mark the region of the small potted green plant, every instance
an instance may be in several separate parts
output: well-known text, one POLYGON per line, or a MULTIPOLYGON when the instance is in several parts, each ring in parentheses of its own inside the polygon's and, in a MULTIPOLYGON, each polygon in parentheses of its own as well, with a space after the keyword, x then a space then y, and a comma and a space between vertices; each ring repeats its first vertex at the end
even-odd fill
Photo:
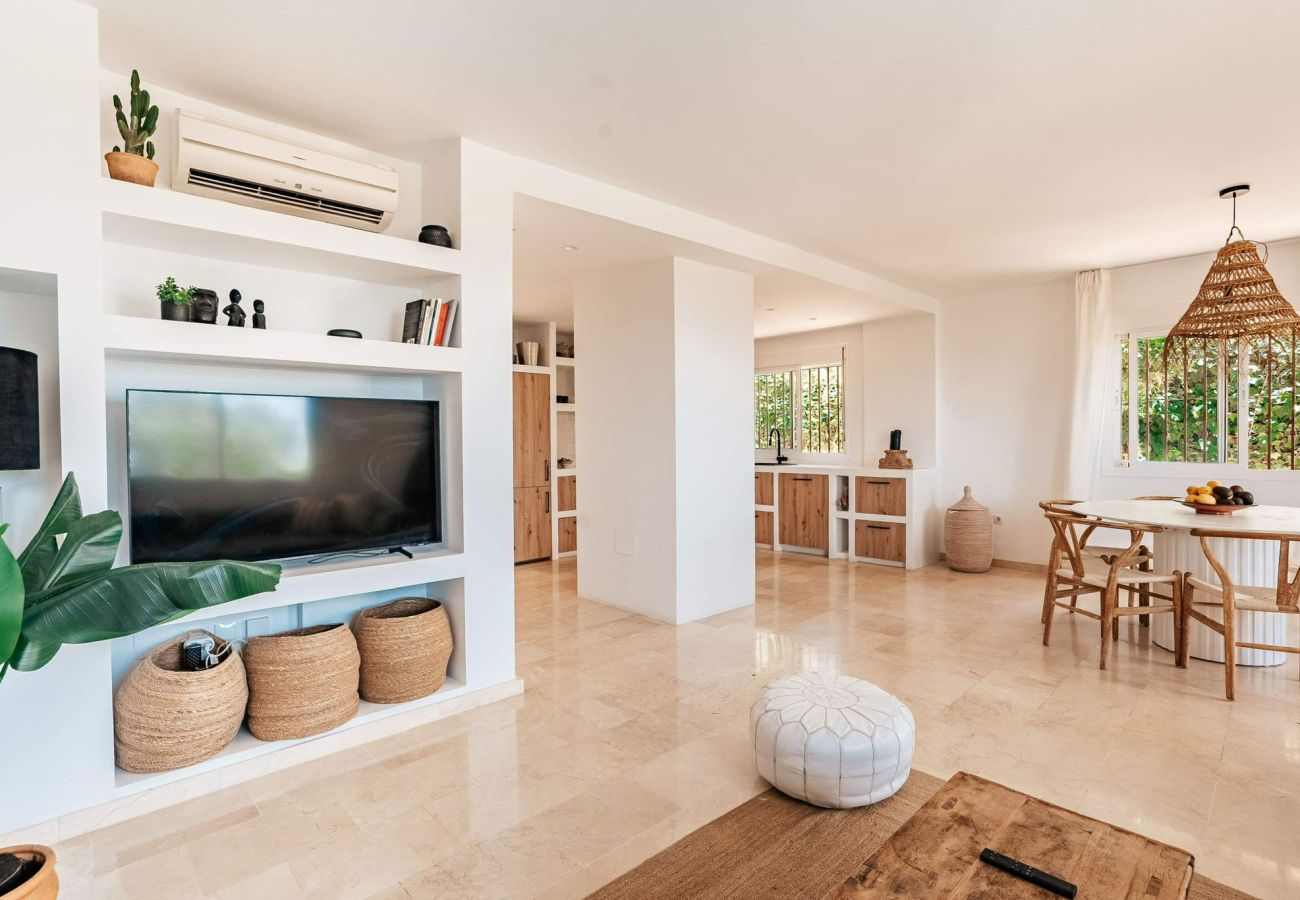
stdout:
POLYGON ((113 95, 116 123, 124 144, 114 146, 112 151, 105 156, 110 178, 148 186, 154 186, 159 166, 154 160, 155 148, 151 138, 156 130, 159 111, 158 106, 150 104, 149 92, 141 89, 138 71, 132 70, 130 84, 131 88, 129 118, 118 95, 113 95))
POLYGON ((157 286, 157 293, 161 308, 161 316, 164 320, 179 321, 190 321, 190 314, 195 288, 192 286, 183 288, 178 285, 173 276, 168 276, 165 281, 157 286))

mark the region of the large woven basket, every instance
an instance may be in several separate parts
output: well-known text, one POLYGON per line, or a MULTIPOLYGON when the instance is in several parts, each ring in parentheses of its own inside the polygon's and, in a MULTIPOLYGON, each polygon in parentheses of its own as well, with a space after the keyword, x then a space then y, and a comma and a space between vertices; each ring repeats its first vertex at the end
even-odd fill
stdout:
POLYGON ((182 671, 180 640, 174 639, 153 649, 126 677, 114 696, 115 743, 117 766, 127 771, 141 773, 166 771, 188 766, 214 756, 234 739, 243 720, 248 693, 244 666, 239 654, 231 653, 215 667, 199 671, 182 671))
POLYGON ((358 708, 359 653, 353 634, 345 624, 328 624, 250 639, 244 654, 249 686, 248 725, 250 732, 259 739, 269 741, 302 738, 328 731, 352 719, 358 708))
POLYGON ((962 499, 948 509, 945 518, 945 555, 950 568, 962 572, 978 573, 987 571, 992 565, 994 544, 993 517, 989 509, 972 497, 970 486, 965 486, 962 499))
POLYGON ((439 601, 422 598, 404 598, 362 611, 355 617, 353 625, 361 655, 360 690, 362 698, 374 703, 397 703, 410 701, 433 693, 442 687, 453 646, 450 624, 445 609, 439 601))

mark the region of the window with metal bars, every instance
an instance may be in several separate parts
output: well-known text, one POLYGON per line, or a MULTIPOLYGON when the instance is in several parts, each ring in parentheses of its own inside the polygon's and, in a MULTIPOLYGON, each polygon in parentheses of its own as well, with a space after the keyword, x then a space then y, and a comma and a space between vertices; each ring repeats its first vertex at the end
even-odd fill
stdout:
POLYGON ((842 454, 846 451, 844 414, 846 395, 843 363, 822 365, 810 365, 757 373, 754 380, 755 388, 754 414, 755 428, 755 448, 768 448, 775 445, 768 441, 772 428, 779 428, 787 447, 805 454, 842 454))
POLYGON ((1128 462, 1170 462, 1231 464, 1250 469, 1296 470, 1298 449, 1295 397, 1300 376, 1300 330, 1288 334, 1237 341, 1190 339, 1173 344, 1166 355, 1164 336, 1132 334, 1120 335, 1119 424, 1121 458, 1128 462))

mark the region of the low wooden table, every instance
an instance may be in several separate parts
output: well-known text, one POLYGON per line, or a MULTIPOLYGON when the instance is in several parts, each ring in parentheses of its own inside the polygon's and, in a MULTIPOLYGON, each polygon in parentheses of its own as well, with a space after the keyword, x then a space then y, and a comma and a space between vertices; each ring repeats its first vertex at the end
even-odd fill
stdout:
POLYGON ((973 897, 1050 899, 1051 893, 978 860, 985 846, 1078 885, 1078 898, 1140 898, 1162 900, 1187 897, 1195 861, 1187 852, 1045 802, 962 771, 953 777, 868 859, 858 874, 846 880, 834 895, 841 900, 911 897, 944 898, 973 897))

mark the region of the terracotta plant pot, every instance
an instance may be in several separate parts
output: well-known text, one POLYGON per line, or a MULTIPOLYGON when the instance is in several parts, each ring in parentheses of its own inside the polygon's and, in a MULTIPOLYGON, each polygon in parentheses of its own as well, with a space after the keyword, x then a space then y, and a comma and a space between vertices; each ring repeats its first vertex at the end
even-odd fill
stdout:
POLYGON ((110 152, 105 155, 110 177, 114 179, 152 187, 155 181, 159 168, 158 164, 152 160, 140 155, 121 152, 110 152))
POLYGON ((54 851, 47 846, 30 844, 0 848, 0 853, 10 853, 25 859, 43 860, 42 868, 31 878, 13 890, 0 895, 5 900, 56 900, 59 892, 59 883, 55 867, 56 859, 54 851))
POLYGON ((191 320, 190 308, 190 304, 177 304, 164 301, 160 301, 161 317, 163 320, 187 322, 191 320))

